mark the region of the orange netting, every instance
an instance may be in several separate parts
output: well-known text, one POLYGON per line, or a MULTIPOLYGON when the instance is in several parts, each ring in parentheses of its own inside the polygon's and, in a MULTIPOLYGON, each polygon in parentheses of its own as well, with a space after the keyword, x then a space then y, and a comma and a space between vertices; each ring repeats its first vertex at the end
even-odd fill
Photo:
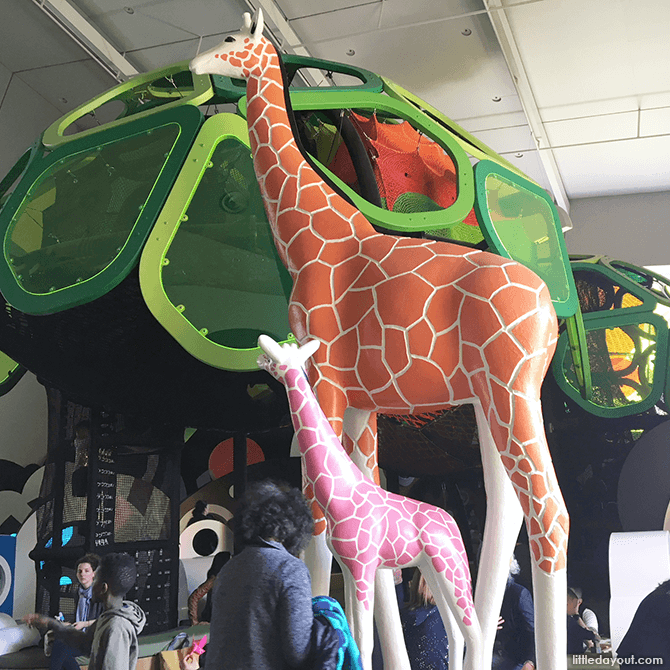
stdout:
MULTIPOLYGON (((381 123, 375 114, 369 118, 351 111, 350 118, 370 155, 380 194, 388 210, 393 211, 399 196, 408 193, 421 194, 428 197, 440 208, 446 209, 454 203, 458 194, 458 178, 453 160, 439 144, 419 132, 407 121, 396 123, 381 123)), ((331 170, 347 184, 355 186, 356 176, 349 154, 344 145, 340 146, 330 166, 331 170)), ((479 225, 472 210, 464 222, 473 225, 479 225)))

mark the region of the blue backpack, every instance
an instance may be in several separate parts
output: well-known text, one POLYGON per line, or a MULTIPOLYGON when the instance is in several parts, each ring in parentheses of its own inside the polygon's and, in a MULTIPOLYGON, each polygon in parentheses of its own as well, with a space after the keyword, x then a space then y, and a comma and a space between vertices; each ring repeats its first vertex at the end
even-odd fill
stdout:
POLYGON ((362 665, 360 653, 352 634, 343 610, 338 601, 330 597, 324 596, 317 596, 312 599, 313 614, 316 620, 322 623, 326 629, 330 629, 336 632, 339 643, 333 650, 331 663, 324 660, 322 667, 334 668, 332 670, 362 670, 362 665))

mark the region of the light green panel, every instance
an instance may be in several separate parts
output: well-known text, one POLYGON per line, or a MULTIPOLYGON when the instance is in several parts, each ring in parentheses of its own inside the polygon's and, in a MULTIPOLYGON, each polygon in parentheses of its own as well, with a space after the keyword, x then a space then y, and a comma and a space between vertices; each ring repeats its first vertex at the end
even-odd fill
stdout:
POLYGON ((476 187, 475 209, 487 242, 492 250, 502 256, 516 260, 531 269, 543 279, 548 286, 557 315, 562 318, 572 316, 578 308, 578 299, 559 218, 556 208, 545 191, 492 161, 483 160, 474 167, 476 187))
POLYGON ((288 321, 288 297, 291 286, 290 279, 277 254, 253 169, 246 122, 238 116, 222 113, 209 118, 202 128, 144 249, 140 264, 140 284, 147 305, 157 319, 188 352, 209 365, 228 370, 254 370, 260 351, 257 347, 258 334, 267 333, 279 341, 291 340, 288 321))
POLYGON ((103 129, 113 128, 160 111, 184 105, 198 106, 206 103, 213 96, 213 88, 209 75, 194 75, 189 70, 189 61, 183 61, 145 74, 139 75, 109 90, 76 108, 59 119, 45 130, 42 141, 44 146, 52 148, 60 145, 98 132, 103 129), (118 118, 79 132, 72 132, 72 127, 75 122, 90 114, 97 120, 96 111, 104 105, 115 101, 123 102, 123 111, 118 118), (182 79, 187 80, 184 85, 182 79))
POLYGON ((2 352, 0 352, 0 397, 10 392, 26 372, 26 369, 8 356, 2 352))

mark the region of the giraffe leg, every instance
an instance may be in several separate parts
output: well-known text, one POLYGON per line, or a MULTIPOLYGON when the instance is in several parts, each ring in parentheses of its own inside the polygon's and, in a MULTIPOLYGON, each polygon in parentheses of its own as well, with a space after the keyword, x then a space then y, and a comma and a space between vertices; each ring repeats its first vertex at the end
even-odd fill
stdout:
POLYGON ((405 644, 399 612, 392 571, 388 569, 378 569, 375 578, 375 596, 374 617, 380 641, 385 670, 410 670, 410 663, 405 644), (388 602, 392 603, 391 607, 385 606, 388 602))
POLYGON ((491 667, 493 649, 499 616, 508 575, 510 561, 523 519, 523 512, 513 487, 502 463, 487 420, 481 406, 477 403, 475 407, 482 460, 484 481, 487 499, 486 520, 475 594, 475 607, 482 631, 482 668, 491 667))
POLYGON ((374 643, 373 613, 374 605, 374 579, 369 580, 370 587, 363 601, 357 597, 357 584, 350 570, 345 564, 341 563, 344 585, 345 610, 349 625, 360 652, 363 670, 372 670, 372 655, 374 643))
MULTIPOLYGON (((392 573, 388 570, 378 570, 375 579, 375 619, 382 649, 385 670, 409 670, 409 659, 403 641, 404 640, 398 608, 398 604, 392 579, 392 573)), ((363 473, 374 482, 379 484, 379 475, 377 461, 377 428, 376 413, 347 407, 344 414, 344 435, 343 444, 354 462, 363 473)))
MULTIPOLYGON (((457 616, 458 609, 453 593, 444 581, 444 577, 437 575, 429 561, 424 561, 418 566, 430 589, 441 616, 447 634, 449 645, 449 659, 448 664, 449 670, 462 670, 465 644, 465 637, 462 631, 462 617, 457 616)), ((481 631, 479 631, 479 638, 481 638, 481 631)), ((479 639, 479 646, 481 646, 481 639, 479 639)))
POLYGON ((324 595, 329 595, 330 591, 330 586, 332 562, 333 557, 326 543, 326 531, 313 535, 305 551, 304 560, 309 570, 311 579, 312 591, 313 596, 324 595))
POLYGON ((544 604, 539 608, 535 607, 535 630, 537 667, 541 670, 566 668, 567 632, 565 623, 566 613, 567 571, 564 569, 550 574, 542 570, 534 561, 532 567, 534 602, 544 604))

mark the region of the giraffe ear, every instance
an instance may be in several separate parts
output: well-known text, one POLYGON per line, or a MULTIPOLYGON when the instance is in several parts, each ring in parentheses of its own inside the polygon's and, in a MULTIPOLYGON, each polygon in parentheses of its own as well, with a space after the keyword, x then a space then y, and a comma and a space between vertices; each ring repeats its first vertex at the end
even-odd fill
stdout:
POLYGON ((243 22, 242 31, 245 31, 251 34, 251 30, 252 22, 251 14, 247 12, 246 11, 243 15, 243 22))
POLYGON ((299 348, 304 361, 311 357, 319 348, 321 344, 319 340, 311 340, 299 348))
POLYGON ((282 357, 282 351, 280 345, 269 336, 263 334, 258 337, 258 345, 270 358, 276 362, 280 362, 282 357))
POLYGON ((250 28, 250 33, 252 38, 256 39, 262 36, 264 28, 264 21, 262 8, 259 7, 255 15, 254 16, 252 24, 250 28))

